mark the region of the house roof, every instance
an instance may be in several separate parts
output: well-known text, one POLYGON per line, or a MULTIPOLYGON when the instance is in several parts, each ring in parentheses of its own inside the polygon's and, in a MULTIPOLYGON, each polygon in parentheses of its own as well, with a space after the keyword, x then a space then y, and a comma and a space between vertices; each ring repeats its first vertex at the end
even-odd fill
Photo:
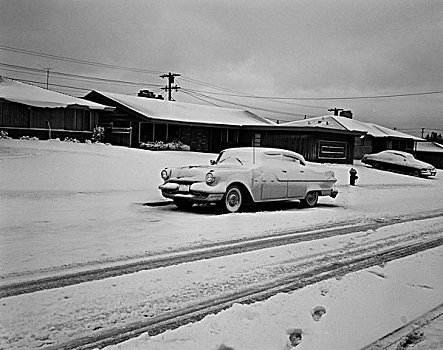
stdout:
POLYGON ((419 152, 424 152, 439 153, 443 153, 443 145, 435 142, 419 142, 418 144, 417 142, 416 151, 419 152))
POLYGON ((103 110, 108 109, 113 110, 114 108, 79 98, 74 97, 61 93, 45 89, 15 80, 0 76, 0 99, 35 107, 46 108, 64 108, 70 106, 80 106, 95 110, 103 110))
POLYGON ((150 98, 106 92, 93 91, 84 97, 87 98, 94 96, 104 97, 111 104, 116 105, 112 101, 135 112, 141 116, 150 119, 174 122, 181 122, 218 125, 247 126, 256 126, 275 125, 275 123, 246 110, 226 108, 172 101, 168 101, 150 98))
POLYGON ((328 128, 338 130, 343 130, 364 132, 368 135, 375 137, 386 137, 406 139, 410 139, 416 141, 423 141, 423 139, 385 127, 372 123, 367 123, 352 119, 340 116, 328 115, 306 119, 291 122, 279 125, 290 126, 317 127, 328 128))

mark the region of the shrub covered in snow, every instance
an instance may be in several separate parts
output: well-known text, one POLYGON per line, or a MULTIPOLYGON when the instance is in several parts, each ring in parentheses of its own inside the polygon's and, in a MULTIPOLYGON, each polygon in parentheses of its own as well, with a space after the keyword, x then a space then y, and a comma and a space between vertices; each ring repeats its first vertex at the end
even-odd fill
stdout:
POLYGON ((101 126, 96 126, 93 131, 92 140, 98 142, 102 141, 104 139, 105 135, 105 128, 101 126))
POLYGON ((9 139, 12 137, 9 137, 7 132, 2 130, 0 130, 0 139, 9 139))
POLYGON ((80 141, 74 138, 65 137, 64 142, 80 143, 80 141))
POLYGON ((144 143, 141 143, 140 148, 150 150, 176 150, 189 151, 191 147, 187 145, 178 140, 172 140, 174 141, 167 143, 162 142, 164 141, 152 141, 144 143))
POLYGON ((24 136, 20 137, 20 140, 39 140, 39 138, 37 137, 24 136))

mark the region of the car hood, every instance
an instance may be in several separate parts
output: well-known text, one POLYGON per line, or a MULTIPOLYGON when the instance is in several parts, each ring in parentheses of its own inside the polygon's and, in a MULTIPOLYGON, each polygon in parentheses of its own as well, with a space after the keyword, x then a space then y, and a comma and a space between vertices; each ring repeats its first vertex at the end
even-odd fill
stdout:
POLYGON ((418 160, 408 162, 413 166, 414 166, 418 168, 425 168, 429 169, 434 168, 434 166, 428 163, 418 160))
POLYGON ((212 170, 228 170, 232 169, 237 171, 245 168, 240 166, 222 165, 192 165, 190 166, 185 166, 181 167, 171 168, 170 179, 172 181, 179 181, 194 182, 205 181, 205 177, 208 172, 212 170))

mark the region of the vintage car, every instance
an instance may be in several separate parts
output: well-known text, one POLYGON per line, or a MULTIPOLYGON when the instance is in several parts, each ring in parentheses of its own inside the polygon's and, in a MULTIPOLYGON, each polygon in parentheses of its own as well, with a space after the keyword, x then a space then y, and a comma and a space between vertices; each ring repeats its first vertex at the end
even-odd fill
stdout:
POLYGON ((370 165, 375 168, 379 169, 396 171, 417 176, 436 176, 436 168, 430 164, 420 161, 415 159, 412 154, 406 152, 391 150, 386 150, 378 153, 370 154, 366 154, 362 157, 361 161, 366 164, 370 165))
POLYGON ((172 199, 177 207, 183 209, 189 209, 194 203, 215 203, 225 212, 238 212, 245 203, 254 203, 298 199, 304 206, 311 207, 316 206, 319 196, 330 196, 335 198, 338 192, 332 188, 337 180, 333 171, 318 172, 311 169, 300 154, 286 150, 271 148, 248 147, 224 149, 215 161, 211 160, 210 165, 187 166, 175 168, 166 168, 160 173, 164 183, 158 187, 165 198, 172 199))

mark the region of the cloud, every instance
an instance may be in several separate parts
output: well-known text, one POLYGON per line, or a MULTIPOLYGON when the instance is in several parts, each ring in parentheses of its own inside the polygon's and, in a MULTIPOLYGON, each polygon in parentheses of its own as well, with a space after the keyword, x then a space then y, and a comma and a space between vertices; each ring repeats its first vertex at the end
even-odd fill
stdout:
MULTIPOLYGON (((420 1, 386 0, 317 0, 277 1, 254 0, 176 1, 108 0, 80 1, 46 0, 35 1, 18 0, 3 2, 0 18, 0 27, 4 44, 41 52, 163 72, 172 71, 220 86, 256 94, 286 96, 322 96, 367 95, 435 90, 443 90, 443 44, 443 2, 439 0, 420 1)), ((7 61, 33 66, 53 64, 61 71, 73 71, 131 80, 141 80, 151 83, 163 83, 155 73, 142 75, 37 59, 39 58, 1 52, 7 61)), ((378 108, 368 108, 366 101, 341 101, 340 104, 366 111, 380 110, 385 101, 377 101, 378 108)), ((384 111, 404 113, 404 101, 399 100, 384 111)), ((428 99, 435 107, 425 107, 429 113, 437 114, 441 104, 428 99)), ((411 106, 411 116, 419 111, 411 106)))

